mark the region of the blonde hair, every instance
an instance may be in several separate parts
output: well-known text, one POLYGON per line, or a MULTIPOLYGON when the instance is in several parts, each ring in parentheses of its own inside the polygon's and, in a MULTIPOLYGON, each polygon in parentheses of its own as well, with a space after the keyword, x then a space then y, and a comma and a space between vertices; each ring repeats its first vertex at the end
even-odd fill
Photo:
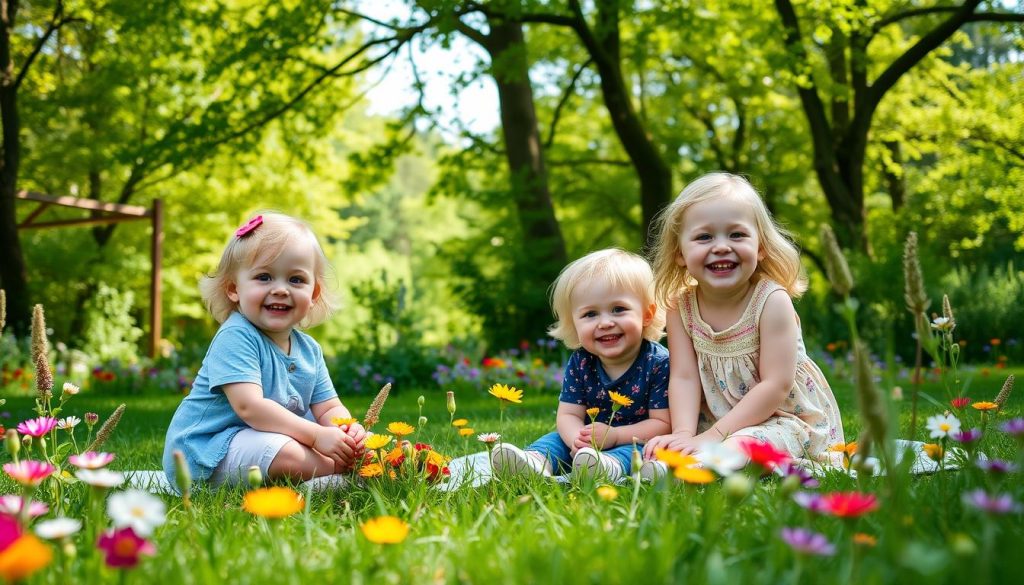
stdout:
POLYGON ((660 214, 657 221, 658 231, 653 258, 656 298, 660 304, 666 306, 673 303, 681 291, 696 287, 697 283, 687 268, 678 266, 677 258, 680 253, 680 235, 686 211, 694 205, 718 197, 730 197, 748 206, 753 211, 760 247, 765 257, 759 261, 753 279, 764 276, 780 284, 792 298, 798 298, 807 289, 807 279, 802 267, 798 251, 788 231, 780 227, 772 217, 760 196, 751 184, 743 177, 723 172, 704 174, 686 186, 676 199, 660 214))
MULTIPOLYGON (((587 284, 596 278, 602 278, 612 286, 625 288, 642 299, 644 311, 655 302, 653 273, 647 260, 640 256, 617 248, 611 248, 593 252, 568 264, 561 272, 551 287, 551 306, 557 320, 548 330, 549 335, 560 340, 571 350, 582 346, 574 323, 572 311, 572 296, 579 286, 587 284)), ((643 337, 651 341, 658 341, 663 335, 665 315, 660 306, 656 306, 655 314, 643 330, 643 337)))
POLYGON ((314 284, 319 290, 319 296, 314 300, 306 317, 299 323, 299 327, 312 327, 326 320, 335 308, 335 303, 327 289, 326 276, 330 266, 317 238, 307 223, 290 216, 275 212, 260 212, 252 216, 249 220, 262 215, 262 222, 242 238, 232 234, 223 252, 216 270, 213 274, 201 277, 199 285, 201 296, 209 312, 220 323, 224 322, 232 312, 238 310, 238 304, 228 298, 228 287, 235 279, 239 268, 252 265, 259 260, 273 262, 287 246, 305 238, 314 248, 314 284))

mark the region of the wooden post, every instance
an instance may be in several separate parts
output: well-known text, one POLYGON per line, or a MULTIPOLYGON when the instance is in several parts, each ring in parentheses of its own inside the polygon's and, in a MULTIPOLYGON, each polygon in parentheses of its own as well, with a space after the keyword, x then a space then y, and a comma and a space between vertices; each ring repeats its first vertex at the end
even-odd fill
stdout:
POLYGON ((155 359, 158 354, 161 337, 162 319, 162 289, 161 285, 162 267, 163 218, 162 199, 156 198, 153 202, 152 210, 151 263, 150 303, 150 357, 155 359))

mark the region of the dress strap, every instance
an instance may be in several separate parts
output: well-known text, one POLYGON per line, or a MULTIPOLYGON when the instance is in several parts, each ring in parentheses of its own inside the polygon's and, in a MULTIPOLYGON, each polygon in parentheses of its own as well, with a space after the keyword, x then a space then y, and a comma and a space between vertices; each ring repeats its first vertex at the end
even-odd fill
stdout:
POLYGON ((751 299, 750 304, 752 310, 748 312, 753 323, 758 323, 768 298, 772 293, 778 290, 786 290, 781 285, 774 281, 763 277, 756 285, 755 292, 751 299))
POLYGON ((684 330, 689 337, 693 337, 692 331, 694 326, 695 296, 695 289, 691 288, 682 290, 678 298, 678 306, 684 330))

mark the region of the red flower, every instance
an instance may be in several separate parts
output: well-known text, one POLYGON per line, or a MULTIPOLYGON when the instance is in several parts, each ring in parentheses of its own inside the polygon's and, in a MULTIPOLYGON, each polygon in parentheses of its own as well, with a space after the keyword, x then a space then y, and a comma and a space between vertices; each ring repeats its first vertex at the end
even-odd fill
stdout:
POLYGON ((773 445, 768 442, 755 439, 750 439, 741 443, 741 447, 745 454, 749 457, 751 462, 759 465, 767 471, 770 472, 777 466, 787 463, 791 458, 787 452, 779 450, 773 445))
POLYGON ((97 542, 97 547, 105 552, 105 563, 111 567, 135 567, 138 563, 141 554, 150 555, 155 554, 155 549, 152 543, 138 536, 130 526, 101 534, 97 542))
POLYGON ((953 398, 950 402, 953 407, 957 409, 962 409, 971 403, 971 399, 968 397, 961 397, 959 398, 953 398))
POLYGON ((857 492, 836 492, 822 496, 821 501, 822 507, 825 512, 841 518, 854 518, 876 510, 878 506, 877 497, 873 494, 857 492))
POLYGON ((446 466, 441 467, 430 463, 426 464, 427 477, 429 481, 438 481, 446 476, 450 476, 450 469, 446 466))

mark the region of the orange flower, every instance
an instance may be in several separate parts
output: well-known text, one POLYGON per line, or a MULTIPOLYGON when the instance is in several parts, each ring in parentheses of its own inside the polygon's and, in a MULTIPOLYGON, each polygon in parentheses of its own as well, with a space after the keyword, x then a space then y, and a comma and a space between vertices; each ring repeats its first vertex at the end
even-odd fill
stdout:
POLYGON ((392 422, 387 426, 387 431, 400 438, 414 432, 415 428, 404 422, 392 422))
POLYGON ((615 392, 609 392, 609 396, 614 404, 623 407, 628 407, 633 404, 633 400, 626 396, 615 392))
POLYGON ((985 412, 998 409, 999 407, 998 403, 987 401, 979 401, 981 402, 976 402, 971 405, 974 409, 985 412))
POLYGON ((471 436, 475 434, 475 430, 473 428, 465 427, 458 430, 459 434, 459 435, 463 437, 467 437, 471 436))
POLYGON ((941 445, 933 443, 925 443, 922 448, 926 455, 935 462, 941 461, 944 455, 944 451, 941 445))
POLYGON ((714 476, 709 470, 697 467, 683 466, 675 468, 674 476, 678 479, 686 483, 699 484, 706 484, 714 481, 714 476))
POLYGON ((291 489, 286 487, 275 486, 271 487, 256 489, 249 492, 244 496, 243 509, 255 515, 270 518, 283 518, 303 510, 304 506, 303 496, 291 489))
POLYGON ((6 582, 18 582, 50 564, 53 555, 52 550, 33 535, 26 533, 19 537, 0 553, 0 574, 6 582))
POLYGON ((361 477, 368 478, 378 477, 383 475, 383 467, 378 463, 370 463, 362 466, 359 470, 359 474, 361 477))
POLYGON ((370 541, 377 544, 398 544, 405 540, 409 532, 409 525, 397 517, 389 516, 381 516, 367 521, 360 526, 361 530, 366 538, 370 541))
POLYGON ((855 533, 853 536, 853 540, 854 544, 861 546, 869 547, 873 547, 877 544, 877 540, 874 536, 864 533, 855 533))
POLYGON ((467 425, 469 421, 467 420, 469 419, 461 418, 459 419, 455 419, 451 424, 455 427, 463 427, 467 425))
POLYGON ((1001 339, 997 338, 994 338, 990 339, 990 345, 995 346, 999 346, 1001 343, 1001 339))
POLYGON ((696 458, 688 455, 684 455, 677 451, 660 448, 656 448, 654 454, 656 459, 664 463, 671 468, 686 467, 697 464, 696 458))
POLYGON ((596 419, 600 411, 601 410, 597 407, 591 407, 593 408, 589 408, 585 411, 590 418, 592 420, 596 419))
POLYGON ((847 457, 852 457, 856 453, 857 447, 857 443, 856 441, 848 443, 839 443, 831 446, 827 449, 832 452, 842 452, 847 457))

